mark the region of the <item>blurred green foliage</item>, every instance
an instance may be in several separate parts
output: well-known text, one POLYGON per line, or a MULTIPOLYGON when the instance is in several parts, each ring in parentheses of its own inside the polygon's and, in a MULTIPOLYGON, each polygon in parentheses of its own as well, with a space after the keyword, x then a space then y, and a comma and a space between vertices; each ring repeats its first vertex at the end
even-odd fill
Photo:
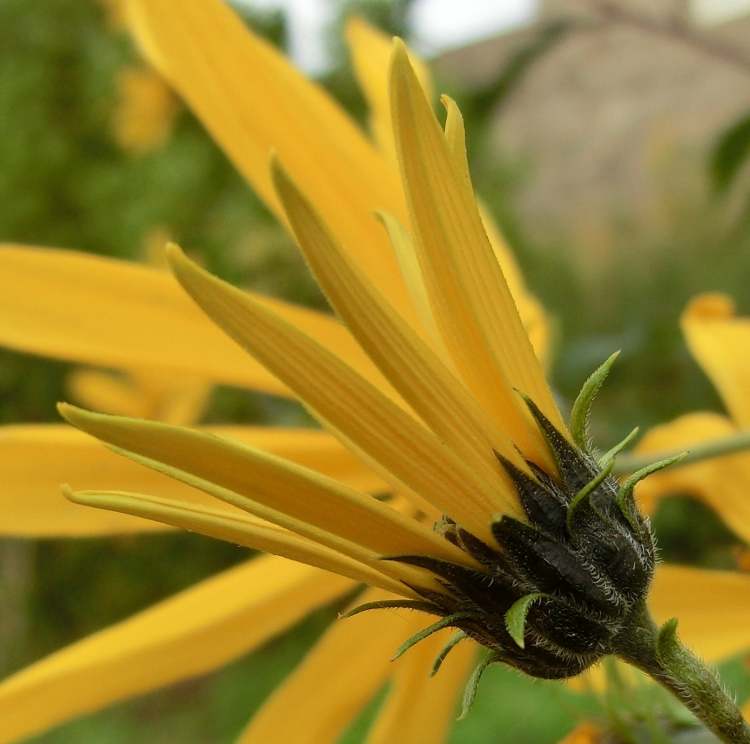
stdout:
POLYGON ((720 192, 726 191, 734 182, 750 154, 750 115, 745 115, 725 129, 717 139, 711 154, 710 171, 714 187, 720 192))
MULTIPOLYGON (((326 306, 290 241, 187 110, 181 110, 167 143, 151 153, 135 155, 122 151, 111 134, 118 72, 126 65, 140 64, 128 40, 107 21, 102 5, 74 0, 47 0, 32 13, 24 0, 2 0, 0 10, 0 240, 55 246, 138 260, 150 231, 162 228, 213 270, 234 282, 316 307, 326 306)), ((733 292, 746 312, 747 259, 738 271, 738 256, 748 256, 748 232, 727 223, 722 208, 714 202, 674 205, 669 231, 653 235, 645 225, 622 222, 606 266, 592 274, 569 244, 533 241, 517 215, 513 199, 527 172, 489 148, 488 128, 500 102, 540 56, 565 36, 567 29, 551 27, 515 55, 490 86, 472 94, 457 92, 466 116, 473 170, 479 191, 504 228, 534 290, 555 317, 560 345, 553 376, 563 400, 571 400, 584 377, 616 347, 625 351, 596 406, 595 429, 602 444, 613 443, 637 423, 647 426, 699 407, 722 410, 718 398, 686 352, 676 322, 685 302, 700 290, 715 289, 733 292)), ((27 627, 12 663, 16 667, 137 610, 247 556, 244 550, 187 535, 152 536, 112 540, 48 541, 20 549, 32 551, 34 580, 25 598, 27 627)), ((217 675, 121 705, 37 739, 48 744, 91 741, 228 741, 336 613, 329 607, 303 622, 296 631, 217 675)), ((484 732, 502 730, 511 741, 552 742, 589 703, 555 686, 537 684, 505 670, 492 669, 483 684, 474 714, 456 727, 455 742, 484 742, 484 732)), ((65 396, 66 364, 0 350, 0 422, 55 421, 54 403, 65 396)), ((703 508, 676 501, 667 503, 656 521, 665 555, 677 560, 729 565, 735 539, 703 508)), ((348 13, 358 11, 391 32, 407 35, 408 0, 341 0, 332 44, 339 62, 322 82, 363 122, 364 106, 340 42, 341 23, 348 13)), ((235 390, 218 389, 206 418, 210 421, 307 422, 306 416, 294 405, 235 390)), ((728 181, 745 153, 747 124, 743 121, 721 149, 721 177, 728 181)), ((252 14, 248 21, 278 43, 285 42, 284 16, 252 14)), ((360 742, 366 713, 345 740, 360 742)))
MULTIPOLYGON (((126 65, 141 64, 128 39, 108 21, 103 4, 70 0, 47 0, 41 12, 30 13, 26 2, 9 0, 0 4, 0 160, 0 240, 81 250, 140 261, 147 236, 155 228, 163 229, 214 270, 250 287, 313 304, 323 304, 319 292, 302 268, 302 262, 288 238, 191 115, 183 109, 165 146, 142 156, 125 153, 114 140, 112 125, 117 103, 117 75, 126 65)), ((38 578, 28 594, 28 622, 25 641, 14 644, 13 664, 18 665, 110 623, 245 557, 244 553, 231 546, 177 535, 110 540, 46 541, 34 547, 34 573, 38 578)), ((64 380, 70 365, 0 350, 0 422, 58 421, 54 403, 67 397, 64 380)), ((300 419, 296 409, 249 394, 219 390, 209 419, 263 421, 279 418, 300 419)), ((254 16, 254 26, 280 42, 285 37, 282 15, 254 16)))

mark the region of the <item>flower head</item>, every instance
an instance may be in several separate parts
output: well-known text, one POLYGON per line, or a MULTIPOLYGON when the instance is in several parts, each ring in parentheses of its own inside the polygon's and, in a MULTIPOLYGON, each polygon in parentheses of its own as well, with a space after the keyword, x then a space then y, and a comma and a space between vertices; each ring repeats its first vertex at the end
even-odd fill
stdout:
MULTIPOLYGON (((255 520, 202 513, 150 496, 66 492, 77 502, 145 516, 303 560, 402 595, 386 606, 408 606, 441 618, 414 639, 451 625, 492 651, 487 661, 503 661, 537 678, 572 677, 615 648, 614 641, 645 596, 656 561, 649 527, 637 512, 631 493, 609 477, 613 456, 598 462, 589 448, 584 425, 590 402, 609 366, 592 378, 575 410, 574 437, 565 428, 486 233, 469 178, 460 112, 448 99, 446 131, 440 127, 401 42, 395 43, 391 64, 390 99, 394 138, 408 218, 406 226, 390 215, 381 218, 400 262, 404 295, 384 294, 344 235, 340 241, 316 207, 317 192, 305 195, 284 167, 284 153, 270 161, 270 179, 277 200, 311 268, 334 309, 365 355, 355 365, 244 293, 207 274, 172 247, 170 260, 175 276, 204 312, 291 390, 351 451, 373 463, 400 499, 391 503, 379 501, 267 454, 167 425, 101 416, 63 406, 62 413, 71 423, 116 447, 118 452, 196 487, 254 516, 255 520), (257 518, 287 530, 277 535, 257 518)), ((371 216, 369 232, 384 229, 371 216)))

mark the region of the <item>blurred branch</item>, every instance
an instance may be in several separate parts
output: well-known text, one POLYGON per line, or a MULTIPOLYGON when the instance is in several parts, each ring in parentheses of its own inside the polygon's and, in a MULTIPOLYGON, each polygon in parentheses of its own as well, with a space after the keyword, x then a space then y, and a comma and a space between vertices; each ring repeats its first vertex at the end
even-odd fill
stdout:
POLYGON ((29 592, 33 579, 33 542, 8 539, 0 539, 0 594, 3 604, 3 609, 0 615, 0 675, 5 676, 16 667, 23 654, 29 628, 29 592))
POLYGON ((604 20, 632 27, 675 43, 684 45, 736 68, 746 74, 750 74, 750 58, 741 51, 694 29, 678 16, 673 16, 665 21, 640 13, 610 0, 591 0, 591 8, 604 20))
POLYGON ((569 19, 560 19, 542 25, 530 40, 512 53, 498 76, 474 94, 473 106, 475 115, 484 116, 496 112, 499 106, 506 104, 511 95, 519 85, 532 66, 563 39, 569 31, 577 24, 569 19))

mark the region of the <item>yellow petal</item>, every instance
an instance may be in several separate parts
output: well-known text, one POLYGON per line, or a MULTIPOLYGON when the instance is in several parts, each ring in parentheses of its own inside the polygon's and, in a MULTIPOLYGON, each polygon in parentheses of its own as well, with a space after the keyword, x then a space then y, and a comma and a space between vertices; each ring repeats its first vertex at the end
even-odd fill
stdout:
POLYGON ((450 96, 442 95, 441 102, 446 110, 446 117, 444 131, 449 153, 453 161, 456 172, 471 189, 471 180, 465 138, 465 130, 463 118, 457 104, 450 96))
MULTIPOLYGON (((397 163, 390 107, 388 71, 392 49, 392 39, 356 16, 347 22, 345 32, 357 79, 365 95, 370 111, 371 126, 377 142, 390 161, 397 163)), ((480 205, 480 215, 494 252, 501 266, 510 291, 516 302, 522 320, 538 358, 545 364, 549 358, 549 332, 547 319, 537 300, 529 294, 517 263, 489 213, 480 205)), ((449 104, 446 131, 450 147, 462 151, 465 164, 465 151, 463 123, 457 108, 450 100, 444 97, 449 104)), ((410 49, 408 54, 413 68, 428 99, 432 100, 432 86, 429 69, 410 49)), ((413 303, 415 298, 409 272, 405 272, 402 256, 398 255, 400 266, 413 303)), ((425 329, 430 330, 420 311, 419 300, 415 306, 425 329)), ((395 200, 385 211, 394 211, 395 200)), ((396 220, 401 221, 402 207, 396 220)), ((464 163, 464 169, 468 177, 468 169, 464 163)), ((389 230, 394 247, 393 233, 389 230)))
POLYGON ((281 168, 274 165, 275 183, 290 222, 309 264, 332 305, 363 348, 402 397, 441 439, 449 445, 484 483, 488 515, 502 511, 521 515, 514 486, 502 471, 492 450, 498 451, 521 468, 527 467, 508 439, 484 413, 463 386, 430 348, 407 324, 342 252, 308 202, 281 168))
POLYGON ((334 437, 322 430, 297 428, 224 426, 225 427, 206 427, 206 430, 226 438, 235 439, 249 446, 272 453, 283 459, 290 460, 304 467, 317 471, 358 491, 374 493, 382 493, 389 490, 389 485, 367 467, 334 437))
POLYGON ((691 352, 716 387, 730 413, 739 427, 750 428, 750 318, 735 316, 733 299, 723 294, 705 294, 694 299, 687 307, 681 319, 682 329, 691 352))
MULTIPOLYGON (((497 261, 501 268, 509 290, 515 302, 524 327, 537 357, 544 367, 549 360, 550 350, 549 324, 545 313, 540 304, 527 290, 520 268, 494 220, 481 201, 478 201, 478 209, 482 224, 497 261)), ((449 96, 442 96, 441 100, 446 108, 445 134, 448 147, 458 173, 471 190, 471 184, 463 118, 455 102, 449 96)))
MULTIPOLYGON (((358 84, 364 95, 369 109, 371 129, 378 146, 386 157, 395 164, 396 160, 395 144, 391 122, 390 103, 388 92, 388 67, 392 45, 392 37, 358 17, 352 17, 346 22, 345 35, 358 84)), ((432 83, 429 69, 419 57, 409 50, 409 55, 413 68, 429 98, 431 98, 432 83)))
POLYGON ((464 463, 429 430, 379 392, 338 357, 275 314, 263 308, 242 292, 212 276, 189 261, 175 247, 170 256, 177 279, 208 314, 231 336, 284 381, 333 432, 339 431, 404 485, 430 501, 443 512, 450 514, 478 536, 491 540, 486 511, 475 506, 476 494, 486 487, 464 463))
POLYGON ((656 570, 654 583, 649 596, 649 605, 657 622, 662 623, 675 616, 679 620, 678 631, 682 640, 698 654, 710 660, 717 660, 750 648, 750 575, 726 571, 714 571, 670 565, 660 565, 656 570))
MULTIPOLYGON (((554 343, 555 339, 554 326, 542 305, 536 298, 527 292, 523 293, 513 293, 527 334, 537 357, 544 368, 548 369, 554 356, 554 343)), ((503 263, 499 255, 499 248, 494 249, 503 268, 507 270, 508 263, 503 263)), ((484 220, 485 229, 490 231, 489 222, 484 220)), ((500 244, 493 243, 493 247, 500 244)))
MULTIPOLYGON (((60 496, 59 487, 62 482, 72 482, 77 487, 127 490, 149 492, 185 503, 216 504, 215 500, 200 491, 135 464, 114 454, 89 437, 68 426, 46 425, 0 426, 0 472, 3 476, 0 488, 0 534, 9 536, 52 537, 118 534, 163 529, 157 523, 109 512, 76 507, 60 496)), ((306 429, 281 429, 254 427, 212 427, 206 430, 219 436, 230 437, 315 469, 356 489, 375 492, 386 490, 383 482, 354 458, 332 437, 324 432, 306 429)))
POLYGON ((181 0, 178 9, 172 0, 129 0, 131 26, 151 62, 178 91, 247 180, 272 209, 281 214, 267 170, 268 154, 274 149, 293 172, 306 193, 314 194, 316 207, 342 243, 353 252, 373 281, 405 308, 408 302, 395 262, 382 232, 377 230, 372 211, 383 207, 404 217, 397 174, 336 102, 319 86, 305 79, 272 45, 251 31, 222 0, 181 0))
POLYGON ((206 427, 206 430, 224 437, 237 440, 251 447, 266 451, 310 469, 317 471, 358 491, 373 493, 382 493, 389 490, 389 485, 367 467, 334 437, 323 430, 298 428, 226 426, 222 427, 206 427))
POLYGON ((391 690, 366 740, 366 744, 390 744, 397 741, 425 744, 441 744, 446 741, 456 717, 456 704, 463 691, 475 659, 477 647, 473 641, 464 641, 453 649, 436 676, 431 679, 427 676, 435 658, 454 631, 438 632, 411 649, 394 675, 391 690))
POLYGON ((109 411, 117 414, 142 416, 156 419, 175 424, 195 424, 203 414, 210 400, 211 386, 199 377, 166 375, 146 370, 136 370, 129 373, 134 385, 148 405, 147 414, 131 414, 121 411, 109 411))
MULTIPOLYGON (((637 486, 636 493, 639 501, 647 511, 653 511, 660 498, 671 495, 684 495, 701 500, 714 510, 733 531, 746 541, 750 541, 750 453, 743 452, 724 456, 712 458, 691 464, 663 470, 648 477, 637 486)), ((637 449, 638 454, 676 453, 708 441, 724 438, 736 433, 735 425, 723 416, 708 412, 699 412, 682 416, 671 422, 654 428, 645 435, 637 449)))
POLYGON ((66 387, 72 397, 78 402, 95 409, 117 414, 135 416, 142 416, 146 415, 147 402, 129 378, 116 374, 90 369, 76 369, 67 376, 66 387))
POLYGON ((211 390, 210 386, 200 380, 182 376, 166 375, 144 371, 134 371, 127 375, 118 374, 90 369, 77 369, 70 373, 66 380, 66 387, 76 401, 88 407, 109 413, 137 417, 154 418, 171 423, 187 424, 196 422, 202 414, 208 402, 211 390))
POLYGON ((405 595, 404 586, 371 567, 290 532, 253 517, 243 514, 234 515, 228 511, 188 504, 147 495, 116 491, 73 491, 66 485, 62 491, 67 498, 77 504, 134 515, 253 549, 263 551, 339 574, 358 582, 363 582, 405 595))
MULTIPOLYGON (((371 700, 390 674, 394 672, 400 662, 389 662, 394 650, 409 636, 429 624, 430 616, 422 613, 403 611, 372 611, 339 621, 325 634, 299 666, 271 696, 241 735, 238 744, 334 744, 364 706, 371 700)), ((371 590, 358 598, 356 603, 388 599, 394 596, 377 590, 371 590)))
POLYGON ((395 133, 404 186, 407 195, 419 259, 435 318, 447 348, 463 379, 487 411, 503 424, 511 437, 530 457, 548 464, 549 455, 539 432, 530 420, 514 388, 528 394, 560 429, 564 428, 550 391, 521 322, 506 283, 483 228, 471 187, 455 166, 444 136, 410 66, 402 44, 396 44, 391 72, 391 94, 395 133))
POLYGON ((148 531, 164 528, 158 524, 117 514, 81 508, 68 503, 60 494, 59 485, 69 479, 77 485, 152 491, 190 503, 210 504, 213 500, 200 492, 140 467, 106 450, 89 438, 67 426, 48 425, 8 426, 0 428, 0 470, 2 477, 0 488, 0 534, 11 536, 40 537, 78 537, 148 531))
POLYGON ((408 233, 395 217, 386 212, 379 211, 378 216, 386 231, 398 261, 399 267, 421 328, 415 328, 415 330, 423 330, 428 336, 433 349, 438 353, 446 364, 451 365, 451 363, 440 336, 432 313, 427 292, 419 266, 414 246, 408 233))
POLYGON ((256 516, 323 542, 350 555, 356 546, 381 555, 422 554, 458 559, 463 556, 460 551, 429 528, 400 513, 378 500, 354 491, 331 479, 266 452, 195 430, 146 421, 93 413, 61 404, 61 413, 75 426, 123 451, 127 455, 139 455, 138 460, 205 490, 256 516))
MULTIPOLYGON (((270 393, 288 395, 287 389, 261 366, 224 337, 187 298, 170 276, 158 270, 121 261, 62 250, 7 246, 0 247, 0 344, 23 351, 75 361, 126 369, 141 368, 254 388, 270 393)), ((343 326, 331 317, 279 301, 255 296, 257 300, 338 353, 366 375, 380 376, 343 326)))
POLYGON ((208 672, 246 653, 287 628, 311 611, 350 590, 355 585, 347 579, 275 557, 261 557, 215 576, 128 619, 80 641, 18 672, 0 684, 0 742, 9 742, 41 732, 68 719, 102 708, 114 702, 208 672))

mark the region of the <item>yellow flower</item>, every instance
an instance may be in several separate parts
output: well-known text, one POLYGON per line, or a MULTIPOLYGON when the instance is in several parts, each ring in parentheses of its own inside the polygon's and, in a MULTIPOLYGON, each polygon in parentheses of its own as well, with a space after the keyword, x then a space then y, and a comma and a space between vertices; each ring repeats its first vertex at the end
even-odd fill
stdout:
MULTIPOLYGON (((696 445, 734 435, 750 428, 750 318, 736 317, 732 300, 727 295, 705 294, 693 299, 682 315, 682 330, 691 353, 713 383, 723 400, 728 416, 706 411, 688 413, 671 422, 654 428, 643 439, 638 448, 641 454, 687 450, 696 445)), ((670 494, 683 494, 702 500, 719 514, 728 526, 746 542, 750 542, 750 453, 738 453, 704 460, 677 469, 664 471, 643 482, 639 488, 639 497, 646 508, 654 508, 658 499, 670 494)))
MULTIPOLYGON (((468 178, 460 113, 449 99, 446 131, 442 134, 402 48, 396 52, 391 100, 381 89, 369 96, 374 121, 396 120, 393 137, 401 174, 386 143, 378 151, 320 89, 305 80, 218 0, 185 0, 177 12, 168 0, 133 0, 130 17, 148 57, 186 100, 251 184, 296 234, 312 268, 347 326, 329 316, 233 289, 171 252, 176 274, 209 314, 255 356, 251 358, 218 331, 169 278, 151 269, 60 251, 6 247, 0 256, 0 341, 8 346, 90 364, 195 378, 301 398, 331 432, 233 427, 191 429, 64 408, 67 417, 132 459, 102 450, 81 433, 56 426, 10 427, 1 432, 0 469, 7 477, 0 528, 7 534, 54 535, 110 534, 160 528, 155 522, 66 504, 55 494, 60 480, 98 490, 72 493, 74 500, 137 514, 284 556, 254 559, 24 669, 0 686, 0 741, 11 741, 118 700, 212 670, 257 646, 310 611, 365 584, 372 585, 358 600, 422 602, 432 589, 441 602, 450 595, 431 573, 413 562, 383 561, 382 556, 406 553, 443 559, 461 568, 478 568, 473 556, 431 530, 428 522, 444 512, 489 543, 495 514, 525 518, 511 474, 530 469, 515 447, 545 468, 555 468, 544 438, 514 387, 528 395, 559 431, 566 431, 527 337, 543 357, 547 325, 538 304, 527 292, 497 232, 476 207, 468 178), (295 180, 267 167, 271 150, 295 180), (396 495, 390 501, 371 498, 386 491, 396 495), (502 470, 492 449, 510 464, 502 470)), ((360 613, 335 625, 249 724, 243 742, 333 741, 387 678, 394 684, 367 742, 443 742, 451 721, 453 702, 467 677, 477 645, 469 639, 457 646, 433 681, 424 674, 446 639, 444 631, 426 639, 393 665, 387 661, 394 648, 426 625, 421 613, 360 613)), ((723 656, 745 645, 750 613, 750 578, 667 567, 657 574, 650 601, 659 620, 679 613, 684 637, 708 657, 723 656), (683 613, 678 601, 694 602, 701 580, 715 598, 712 607, 683 613), (721 638, 711 631, 728 606, 735 610, 721 638)), ((376 38, 360 28, 351 32, 364 46, 376 38)), ((363 86, 383 86, 384 75, 362 79, 363 86)))

